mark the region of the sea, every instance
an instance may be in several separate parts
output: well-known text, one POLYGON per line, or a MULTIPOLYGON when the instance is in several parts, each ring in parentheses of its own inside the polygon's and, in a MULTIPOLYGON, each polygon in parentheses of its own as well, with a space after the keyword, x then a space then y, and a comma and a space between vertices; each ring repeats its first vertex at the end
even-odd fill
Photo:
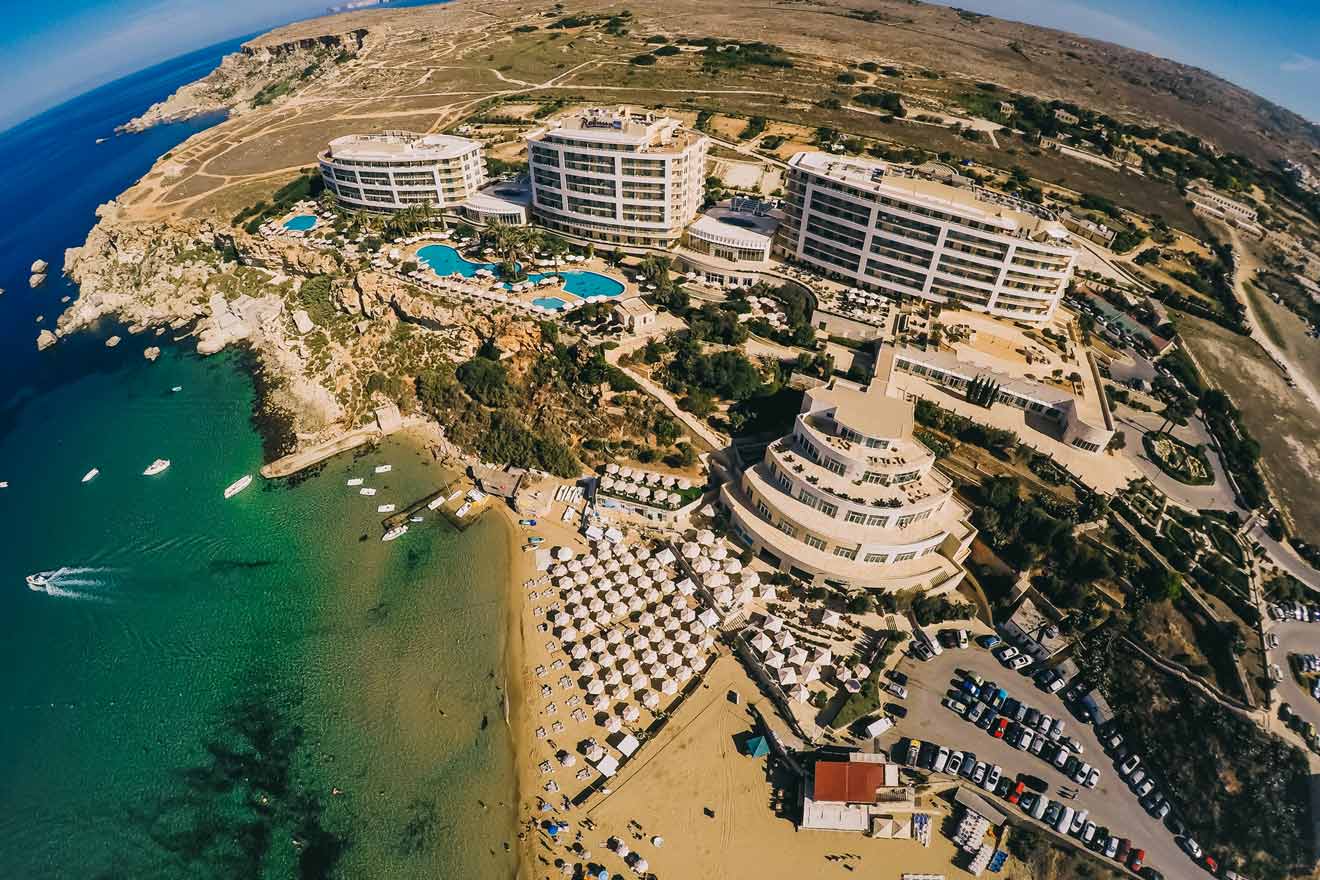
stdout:
POLYGON ((65 248, 82 243, 99 205, 126 189, 163 154, 219 118, 203 118, 118 137, 113 128, 213 67, 238 41, 191 53, 88 93, 0 135, 0 288, 0 500, 0 878, 509 878, 516 870, 515 762, 503 707, 509 564, 506 525, 491 516, 460 533, 442 521, 427 521, 393 543, 382 543, 378 503, 406 505, 449 479, 420 448, 394 442, 340 457, 295 481, 255 483, 228 501, 223 488, 263 464, 253 376, 241 350, 201 359, 187 340, 131 334, 110 322, 38 354, 34 339, 79 291, 59 275, 65 248), (47 284, 29 291, 28 266, 39 257, 53 265, 47 284), (369 499, 345 483, 354 476, 379 490, 369 499), (172 465, 154 478, 142 472, 157 457, 172 465), (49 572, 46 586, 32 590, 24 576, 49 572), (155 364, 142 357, 150 344, 164 348, 155 364))

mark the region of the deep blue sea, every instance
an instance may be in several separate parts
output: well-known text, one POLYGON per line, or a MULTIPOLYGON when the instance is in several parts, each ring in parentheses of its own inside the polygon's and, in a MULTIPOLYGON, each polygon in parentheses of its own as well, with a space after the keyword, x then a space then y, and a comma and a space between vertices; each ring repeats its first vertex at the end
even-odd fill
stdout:
POLYGON ((490 518, 462 534, 429 522, 393 544, 381 544, 376 502, 410 502, 445 478, 427 456, 401 443, 338 459, 296 486, 258 482, 231 501, 220 497, 225 485, 261 466, 262 444, 251 420, 255 390, 238 351, 200 359, 185 342, 148 364, 141 351, 161 340, 107 325, 37 353, 34 340, 78 291, 59 275, 65 248, 81 244, 100 204, 123 192, 161 155, 217 119, 201 119, 116 137, 114 127, 212 68, 238 41, 195 52, 98 89, 0 135, 0 288, 0 482, 0 618, 0 878, 510 877, 514 865, 500 845, 514 824, 512 751, 500 716, 508 547, 501 523, 490 518), (41 257, 53 268, 46 286, 28 290, 28 266, 41 257), (379 488, 371 500, 344 486, 356 474, 379 488), (149 479, 141 472, 156 457, 173 461, 167 472, 149 479), (28 589, 26 573, 57 572, 43 590, 28 589), (102 344, 113 331, 125 336, 117 349, 102 344), (373 464, 394 464, 388 476, 372 476, 373 464))

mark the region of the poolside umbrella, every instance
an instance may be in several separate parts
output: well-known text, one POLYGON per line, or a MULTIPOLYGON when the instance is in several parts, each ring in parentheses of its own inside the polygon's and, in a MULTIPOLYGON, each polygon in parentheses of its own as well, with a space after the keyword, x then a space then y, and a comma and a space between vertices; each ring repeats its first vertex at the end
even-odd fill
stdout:
POLYGON ((725 546, 721 545, 713 548, 710 555, 713 560, 720 561, 724 560, 728 556, 728 552, 725 546))
POLYGON ((594 695, 599 695, 604 693, 605 688, 604 683, 598 679, 594 679, 587 685, 587 693, 594 695))
POLYGON ((655 559, 663 565, 672 565, 676 560, 675 555, 671 548, 665 547, 655 554, 655 559))
POLYGON ((701 554, 701 548, 697 543, 691 542, 687 542, 682 547, 682 555, 688 559, 695 559, 701 554))
POLYGON ((784 655, 778 651, 774 651, 767 656, 764 661, 766 666, 773 669, 779 669, 784 666, 785 659, 784 655))
POLYGON ((598 670, 598 666, 595 662, 588 659, 581 662, 578 670, 582 675, 589 676, 594 675, 598 670))
POLYGON ((742 565, 741 561, 735 558, 729 558, 724 561, 723 566, 723 570, 726 575, 733 575, 742 572, 742 565))
POLYGON ((757 632, 750 641, 751 645, 762 654, 769 652, 773 644, 770 638, 763 632, 757 632))
POLYGON ((832 651, 827 648, 816 648, 812 653, 812 657, 811 662, 816 665, 830 665, 833 661, 832 651))
POLYGON ((620 477, 627 479, 631 478, 633 475, 633 469, 625 466, 619 469, 618 473, 620 477))
POLYGON ((781 686, 789 686, 798 682, 797 674, 793 667, 789 666, 785 666, 779 670, 778 678, 781 686))
POLYGON ((717 625, 719 619, 717 614, 711 609, 708 608, 699 613, 698 618, 705 626, 710 627, 717 625))
POLYGON ((790 631, 784 629, 775 639, 776 644, 781 650, 786 650, 796 644, 796 640, 790 631))
POLYGON ((850 693, 858 693, 862 687, 862 683, 856 679, 848 679, 844 684, 845 689, 850 693))
POLYGON ((673 678, 665 678, 662 682, 660 688, 661 692, 667 695, 672 695, 678 691, 678 684, 673 678))
POLYGON ((660 702, 659 697, 654 691, 646 691, 641 698, 642 704, 649 709, 653 710, 657 708, 660 702))
POLYGON ((822 615, 821 624, 827 626, 835 626, 839 625, 841 618, 839 614, 833 610, 825 609, 822 615))
POLYGON ((699 545, 706 546, 710 546, 714 544, 715 540, 715 536, 713 532, 708 529, 701 529, 696 534, 696 541, 699 545))
POLYGON ((715 598, 718 603, 727 606, 732 605, 734 597, 733 591, 727 587, 723 587, 715 592, 715 598))
POLYGON ((607 474, 613 475, 618 474, 620 470, 619 466, 615 463, 611 462, 606 465, 605 469, 607 474))
POLYGON ((615 716, 609 716, 605 724, 606 729, 611 733, 617 732, 622 728, 622 724, 619 718, 615 716))
POLYGON ((795 700, 802 703, 806 703, 810 701, 811 697, 810 691, 804 686, 800 684, 791 689, 790 696, 795 700))
POLYGON ((763 625, 763 629, 768 632, 773 633, 779 633, 783 628, 783 621, 779 618, 772 614, 766 614, 763 625))
POLYGON ((807 651, 800 646, 795 646, 788 652, 787 659, 788 663, 797 666, 803 666, 807 663, 808 657, 807 651))
POLYGON ((863 680, 869 677, 871 670, 864 664, 858 663, 852 667, 852 673, 854 677, 860 680, 863 680))
POLYGON ((623 719, 628 722, 634 722, 639 718, 640 713, 636 706, 630 704, 623 709, 623 719))
POLYGON ((820 680, 820 670, 818 666, 814 665, 805 666, 803 677, 803 682, 810 682, 820 680))
POLYGON ((564 546, 556 548, 556 558, 561 561, 565 561, 572 559, 574 554, 571 548, 564 546))
POLYGON ((750 570, 746 570, 741 573, 740 580, 741 584, 754 587, 760 583, 760 576, 756 571, 750 570))

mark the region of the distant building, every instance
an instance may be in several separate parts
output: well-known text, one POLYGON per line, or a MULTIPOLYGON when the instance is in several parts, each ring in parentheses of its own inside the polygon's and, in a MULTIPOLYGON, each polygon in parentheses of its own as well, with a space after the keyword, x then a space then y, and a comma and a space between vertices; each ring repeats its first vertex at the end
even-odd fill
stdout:
POLYGON ((685 227, 694 219, 703 200, 707 137, 682 128, 676 119, 624 109, 590 108, 527 134, 533 217, 540 225, 570 236, 623 247, 669 248, 678 243, 685 227))
POLYGON ((737 197, 720 203, 701 213, 685 231, 681 246, 676 255, 681 268, 697 273, 703 281, 720 285, 754 283, 772 268, 770 261, 775 233, 784 215, 765 200, 737 197))
POLYGON ((1255 207, 1221 194, 1200 180, 1187 186, 1187 198, 1197 208, 1214 217, 1257 234, 1262 233, 1258 224, 1258 215, 1255 207))
POLYGON ((1009 117, 1013 116, 1016 112, 1016 108, 1012 103, 1005 101, 999 101, 998 108, 999 112, 1002 116, 1009 117))
POLYGON ((790 159, 783 221, 776 236, 775 253, 824 274, 888 296, 908 295, 941 302, 956 300, 968 308, 1015 320, 1042 322, 1052 317, 1071 277, 1077 253, 1066 228, 1042 207, 977 185, 957 175, 863 159, 843 159, 817 152, 802 152, 790 159))
POLYGON ((913 436, 913 403, 885 395, 878 387, 865 391, 838 379, 829 386, 807 390, 792 433, 767 447, 762 461, 744 471, 740 480, 721 486, 721 502, 730 512, 733 532, 764 561, 807 582, 891 591, 915 589, 939 594, 953 589, 965 574, 961 566, 975 534, 967 509, 956 499, 951 482, 934 468, 934 455, 913 436))
POLYGON ((441 209, 453 208, 473 196, 486 181, 486 170, 481 145, 478 141, 441 134, 422 135, 399 131, 390 131, 380 134, 336 137, 317 159, 325 186, 346 206, 378 211, 395 211, 418 205, 429 205, 441 209))
POLYGON ((1056 120, 1067 125, 1076 125, 1080 123, 1080 118, 1074 114, 1062 108, 1055 108, 1053 115, 1056 120))
POLYGON ((1116 231, 1105 225, 1097 223, 1085 217, 1079 217, 1070 213, 1065 213, 1062 219, 1063 224, 1068 230, 1081 237, 1106 247, 1111 247, 1117 235, 1116 231))

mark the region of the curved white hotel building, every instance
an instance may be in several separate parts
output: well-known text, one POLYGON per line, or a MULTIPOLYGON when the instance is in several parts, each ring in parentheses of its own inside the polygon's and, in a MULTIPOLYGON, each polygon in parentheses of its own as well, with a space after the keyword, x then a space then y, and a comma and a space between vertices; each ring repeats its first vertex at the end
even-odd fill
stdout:
POLYGON ((695 218, 703 198, 705 161, 708 143, 706 136, 682 129, 676 119, 618 109, 590 108, 527 135, 532 194, 531 213, 537 223, 560 233, 600 243, 626 247, 669 248, 678 242, 686 226, 695 218))
POLYGON ((967 307, 1014 320, 1046 321, 1054 314, 1072 274, 1076 252, 1063 225, 1041 207, 976 185, 954 174, 941 178, 910 167, 804 151, 791 158, 783 220, 776 243, 777 255, 862 287, 888 294, 904 294, 939 301, 957 300, 967 307))
POLYGON ((487 178, 482 146, 478 141, 447 135, 434 134, 422 135, 396 131, 372 135, 350 135, 334 139, 318 158, 324 184, 347 206, 378 211, 392 211, 427 203, 440 209, 453 208, 476 194, 487 178))
POLYGON ((913 436, 913 403, 884 394, 880 382, 863 391, 836 380, 832 385, 808 390, 791 434, 769 445, 761 462, 743 472, 740 483, 726 483, 720 492, 736 534, 767 562, 810 583, 894 591, 913 589, 939 593, 953 589, 964 576, 962 565, 977 530, 969 524, 969 511, 955 499, 951 482, 934 468, 934 455, 913 436))

